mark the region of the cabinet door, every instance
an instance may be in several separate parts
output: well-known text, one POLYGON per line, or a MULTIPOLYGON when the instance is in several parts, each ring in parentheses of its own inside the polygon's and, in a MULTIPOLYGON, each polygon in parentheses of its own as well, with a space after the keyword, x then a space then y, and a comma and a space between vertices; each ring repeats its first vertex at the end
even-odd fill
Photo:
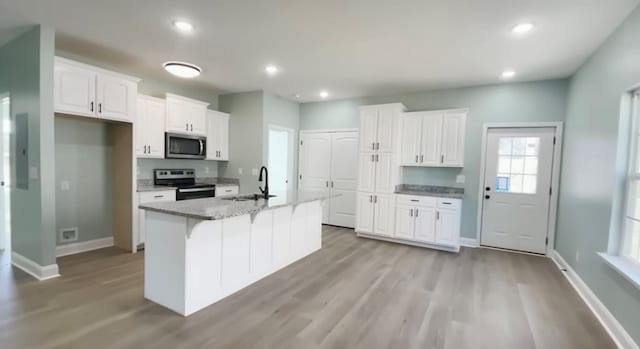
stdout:
POLYGON ((466 116, 463 112, 458 114, 448 114, 443 117, 442 136, 442 165, 449 167, 464 167, 464 150, 465 138, 466 116))
POLYGON ((453 246, 459 245, 459 236, 460 218, 459 211, 453 210, 439 209, 437 213, 436 230, 436 237, 435 242, 438 244, 453 246))
POLYGON ((442 121, 442 115, 425 115, 422 119, 421 144, 420 165, 425 166, 441 166, 441 143, 442 121))
POLYGON ((393 193, 395 190, 393 177, 392 154, 388 153, 379 153, 375 155, 375 188, 376 192, 381 193, 393 193))
POLYGON ((221 142, 219 135, 220 122, 220 118, 218 112, 209 110, 207 114, 207 140, 206 138, 207 147, 206 156, 207 160, 218 160, 220 157, 220 153, 219 153, 221 142))
POLYGON ((206 136, 207 132, 207 109, 205 105, 188 104, 187 106, 189 111, 187 115, 188 115, 188 120, 186 120, 189 124, 189 133, 202 136, 206 136))
POLYGON ((148 144, 146 128, 148 124, 145 118, 147 114, 147 103, 145 99, 139 97, 136 101, 136 111, 135 134, 135 147, 136 157, 146 157, 147 153, 147 144, 148 144))
POLYGON ((190 126, 188 121, 188 117, 189 109, 185 102, 181 100, 167 97, 166 102, 166 126, 167 132, 186 134, 190 133, 190 126))
POLYGON ((165 114, 166 112, 165 101, 161 99, 153 98, 147 101, 145 124, 136 126, 138 127, 143 126, 146 130, 147 147, 148 157, 153 158, 164 158, 165 148, 165 124, 166 118, 165 114))
POLYGON ((229 127, 230 115, 221 113, 218 116, 217 128, 218 148, 218 160, 229 160, 229 127))
POLYGON ((395 125, 394 109, 390 107, 381 107, 378 111, 378 115, 376 149, 381 152, 393 152, 393 137, 394 133, 395 125))
POLYGON ((401 137, 402 135, 401 144, 401 165, 410 166, 415 166, 419 165, 421 149, 422 115, 403 115, 401 118, 401 137))
POLYGON ((392 195, 376 194, 374 198, 374 229, 373 233, 382 236, 393 236, 395 228, 395 197, 392 195))
POLYGON ((369 193, 357 193, 356 218, 355 230, 358 232, 369 233, 373 233, 374 219, 374 211, 373 194, 369 193))
POLYGON ((414 212, 415 220, 415 240, 422 242, 430 243, 434 243, 436 238, 436 209, 432 207, 417 207, 414 212))
POLYGON ((360 191, 375 192, 375 178, 376 166, 375 157, 374 153, 370 152, 362 152, 359 154, 358 167, 358 190, 360 191))
POLYGON ((137 95, 137 88, 136 84, 130 81, 108 75, 100 74, 97 77, 97 115, 107 118, 111 118, 127 120, 132 120, 134 112, 134 99, 137 95))
POLYGON ((394 234, 395 237, 402 239, 413 240, 414 238, 414 228, 415 224, 414 213, 416 211, 413 207, 404 205, 398 205, 396 211, 396 228, 394 234))
POLYGON ((91 116, 96 116, 96 111, 95 94, 96 74, 92 71, 61 62, 55 62, 55 72, 54 76, 55 84, 55 111, 69 114, 91 116))
POLYGON ((372 151, 374 150, 377 137, 378 112, 376 108, 362 108, 360 116, 360 140, 359 142, 361 151, 372 151))

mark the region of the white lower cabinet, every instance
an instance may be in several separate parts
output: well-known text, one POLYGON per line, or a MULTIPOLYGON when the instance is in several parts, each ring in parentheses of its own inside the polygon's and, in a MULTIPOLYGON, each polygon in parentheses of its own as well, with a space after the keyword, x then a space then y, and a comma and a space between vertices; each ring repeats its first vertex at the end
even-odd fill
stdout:
POLYGON ((238 195, 239 193, 239 186, 235 185, 219 185, 221 186, 216 186, 215 193, 215 197, 222 197, 238 195))
POLYGON ((453 250, 457 251, 459 249, 461 212, 460 211, 461 204, 459 199, 450 199, 419 196, 396 195, 397 206, 395 212, 395 230, 392 235, 396 239, 423 244, 435 247, 441 246, 445 249, 453 250))
POLYGON ((391 237, 393 235, 394 227, 394 222, 395 200, 393 195, 364 193, 358 193, 357 208, 358 211, 355 231, 362 233, 391 237))
MULTIPOLYGON (((175 190, 164 190, 162 191, 140 192, 138 194, 138 205, 148 203, 164 201, 176 201, 175 190)), ((138 209, 138 221, 137 232, 134 236, 134 238, 137 238, 137 245, 145 243, 146 220, 145 211, 146 210, 138 209)))

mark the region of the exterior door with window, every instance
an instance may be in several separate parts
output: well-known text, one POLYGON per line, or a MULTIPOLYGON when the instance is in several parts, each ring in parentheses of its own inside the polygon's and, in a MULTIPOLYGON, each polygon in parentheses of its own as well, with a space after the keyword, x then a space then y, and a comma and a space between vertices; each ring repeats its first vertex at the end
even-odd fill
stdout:
POLYGON ((542 254, 546 253, 554 147, 555 128, 490 128, 487 133, 481 237, 481 245, 542 254))

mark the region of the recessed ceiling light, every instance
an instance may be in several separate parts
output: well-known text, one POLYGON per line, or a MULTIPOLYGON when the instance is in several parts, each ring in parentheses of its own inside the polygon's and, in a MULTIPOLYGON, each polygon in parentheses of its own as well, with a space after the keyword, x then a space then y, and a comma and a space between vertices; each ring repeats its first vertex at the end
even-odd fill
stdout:
POLYGON ((268 75, 272 76, 276 75, 279 71, 279 69, 277 66, 273 65, 268 65, 265 67, 265 71, 268 75))
POLYGON ((529 32, 534 29, 534 25, 531 23, 527 22, 516 25, 511 29, 512 33, 518 35, 525 34, 529 32))
POLYGON ((183 78, 193 78, 199 76, 203 70, 201 68, 195 65, 189 63, 183 62, 174 61, 164 62, 163 66, 165 70, 173 75, 183 78))
POLYGON ((190 33, 194 30, 194 26, 189 22, 182 20, 177 20, 173 22, 174 27, 180 31, 186 33, 190 33))
POLYGON ((501 77, 503 79, 509 79, 513 78, 516 74, 515 71, 509 70, 502 72, 501 77))
POLYGON ((320 92, 320 97, 324 99, 326 99, 329 95, 328 91, 324 90, 320 92))

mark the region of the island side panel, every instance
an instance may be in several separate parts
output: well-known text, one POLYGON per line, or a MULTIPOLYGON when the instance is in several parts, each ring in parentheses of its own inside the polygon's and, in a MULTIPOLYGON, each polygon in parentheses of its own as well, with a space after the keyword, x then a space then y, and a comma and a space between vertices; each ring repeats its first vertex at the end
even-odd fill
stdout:
POLYGON ((272 251, 273 249, 273 222, 274 210, 266 210, 258 213, 253 219, 251 226, 250 245, 251 249, 250 256, 250 270, 251 278, 257 280, 271 273, 277 269, 273 261, 272 251))
POLYGON ((149 211, 145 211, 146 215, 145 267, 145 298, 170 309, 185 316, 185 248, 187 228, 187 219, 183 217, 149 211))
POLYGON ((305 230, 306 236, 305 241, 307 248, 307 255, 321 249, 322 245, 322 221, 323 207, 325 203, 324 201, 315 201, 304 205, 307 205, 306 214, 307 218, 305 222, 306 224, 305 230))
POLYGON ((273 257, 273 265, 276 270, 280 269, 291 263, 292 259, 291 248, 291 232, 292 210, 292 206, 287 206, 273 210, 273 245, 272 249, 273 257))

